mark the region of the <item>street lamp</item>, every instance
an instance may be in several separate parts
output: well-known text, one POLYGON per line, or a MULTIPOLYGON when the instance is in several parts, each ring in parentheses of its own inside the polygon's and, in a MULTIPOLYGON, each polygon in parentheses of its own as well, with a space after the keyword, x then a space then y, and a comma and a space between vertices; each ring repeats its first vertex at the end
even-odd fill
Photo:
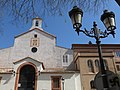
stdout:
POLYGON ((120 6, 120 0, 115 0, 119 6, 120 6))
POLYGON ((116 27, 115 23, 116 25, 115 20, 115 14, 112 12, 110 12, 107 10, 104 11, 103 15, 101 15, 101 20, 104 24, 107 30, 104 31, 104 32, 97 28, 97 26, 96 22, 93 22, 93 27, 90 31, 86 30, 87 29, 81 30, 80 28, 82 25, 82 21, 83 11, 76 6, 72 7, 74 8, 69 12, 69 15, 73 24, 73 27, 79 36, 79 32, 83 32, 84 34, 88 36, 96 39, 96 42, 98 50, 99 57, 100 63, 101 72, 102 76, 103 87, 104 89, 108 89, 109 87, 107 76, 106 70, 105 70, 103 58, 102 53, 101 46, 100 42, 101 44, 100 38, 105 38, 109 35, 112 34, 113 37, 115 37, 115 31, 116 27))
POLYGON ((72 7, 74 8, 69 12, 69 15, 72 21, 73 27, 75 30, 76 28, 76 32, 78 33, 79 36, 79 29, 82 25, 82 21, 83 11, 76 6, 72 7))

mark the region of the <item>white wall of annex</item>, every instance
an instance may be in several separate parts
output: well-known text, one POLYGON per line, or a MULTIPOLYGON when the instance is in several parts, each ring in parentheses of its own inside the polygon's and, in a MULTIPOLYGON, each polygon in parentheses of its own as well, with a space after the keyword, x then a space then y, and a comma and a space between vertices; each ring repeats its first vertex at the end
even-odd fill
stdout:
POLYGON ((14 90, 15 80, 15 76, 12 74, 0 74, 0 78, 1 76, 2 78, 0 85, 0 90, 14 90))
MULTIPOLYGON (((62 76, 60 77, 64 78, 64 90, 83 90, 81 86, 80 79, 80 74, 79 73, 75 73, 74 75, 74 73, 70 73, 58 74, 41 73, 38 77, 37 84, 37 90, 51 90, 52 86, 51 88, 52 85, 51 80, 51 76, 62 76)), ((15 76, 12 74, 4 74, 0 75, 2 78, 2 80, 0 86, 0 90, 14 90, 15 82, 15 76)), ((62 83, 61 90, 63 90, 63 85, 62 83)))
MULTIPOLYGON (((60 76, 65 79, 64 82, 64 90, 82 90, 81 87, 81 85, 79 85, 80 83, 79 75, 80 77, 79 73, 77 77, 76 78, 76 74, 70 73, 72 74, 41 74, 38 78, 37 86, 37 90, 51 90, 52 86, 51 88, 52 84, 51 86, 51 76, 60 76), (77 86, 76 84, 77 82, 77 86)), ((63 83, 61 89, 63 90, 63 83)))

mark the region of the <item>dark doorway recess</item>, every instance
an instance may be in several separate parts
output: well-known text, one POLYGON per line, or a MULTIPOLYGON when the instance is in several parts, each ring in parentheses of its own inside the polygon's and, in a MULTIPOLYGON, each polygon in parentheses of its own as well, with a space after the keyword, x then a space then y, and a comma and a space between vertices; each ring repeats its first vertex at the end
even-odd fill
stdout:
POLYGON ((31 65, 27 65, 23 66, 20 70, 20 73, 18 85, 18 90, 35 90, 35 68, 31 65))

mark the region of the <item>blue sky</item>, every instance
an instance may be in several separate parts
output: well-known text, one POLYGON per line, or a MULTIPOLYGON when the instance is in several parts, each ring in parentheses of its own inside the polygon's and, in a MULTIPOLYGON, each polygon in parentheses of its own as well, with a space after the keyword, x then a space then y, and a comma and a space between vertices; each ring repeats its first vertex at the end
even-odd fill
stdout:
MULTIPOLYGON (((60 46, 68 48, 71 48, 71 45, 74 44, 88 44, 89 41, 92 41, 92 43, 95 43, 95 39, 86 36, 82 33, 78 36, 76 32, 74 30, 72 26, 72 24, 68 15, 68 12, 70 11, 65 11, 64 14, 64 16, 50 16, 46 17, 43 19, 43 23, 42 27, 44 30, 45 31, 56 36, 57 38, 57 45, 60 46), (46 26, 47 24, 47 28, 46 26)), ((30 26, 31 28, 32 20, 27 23, 21 22, 16 25, 17 24, 13 24, 13 20, 12 22, 11 19, 12 17, 6 15, 5 17, 0 20, 3 20, 3 24, 1 24, 0 29, 1 29, 0 40, 0 48, 6 48, 12 46, 13 46, 14 42, 14 37, 29 30, 30 26)), ((105 9, 107 9, 114 12, 116 16, 116 28, 117 26, 116 33, 115 38, 114 38, 110 35, 106 38, 105 39, 101 39, 102 42, 100 43, 105 44, 120 44, 120 12, 120 8, 114 0, 111 0, 109 4, 105 9)), ((103 12, 102 11, 95 15, 92 12, 92 14, 89 12, 84 12, 83 19, 83 23, 81 29, 83 29, 85 28, 89 30, 92 28, 93 22, 94 21, 96 21, 98 25, 98 28, 102 29, 100 30, 105 30, 105 28, 103 24, 100 19, 100 17, 103 12)), ((71 8, 72 10, 72 7, 71 8)))

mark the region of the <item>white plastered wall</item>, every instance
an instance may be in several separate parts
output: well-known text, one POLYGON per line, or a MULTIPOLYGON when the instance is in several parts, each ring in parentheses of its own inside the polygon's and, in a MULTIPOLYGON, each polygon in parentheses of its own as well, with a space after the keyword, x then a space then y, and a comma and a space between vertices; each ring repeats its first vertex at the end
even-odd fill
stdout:
MULTIPOLYGON (((45 73, 41 73, 38 78, 37 85, 37 90, 51 90, 52 86, 51 88, 52 84, 51 86, 51 76, 62 76, 60 77, 64 78, 64 90, 82 90, 81 87, 80 78, 80 74, 78 73, 70 73, 56 74, 50 74, 46 73, 45 75, 45 73)), ((61 86, 61 89, 63 90, 63 86, 61 86)))

